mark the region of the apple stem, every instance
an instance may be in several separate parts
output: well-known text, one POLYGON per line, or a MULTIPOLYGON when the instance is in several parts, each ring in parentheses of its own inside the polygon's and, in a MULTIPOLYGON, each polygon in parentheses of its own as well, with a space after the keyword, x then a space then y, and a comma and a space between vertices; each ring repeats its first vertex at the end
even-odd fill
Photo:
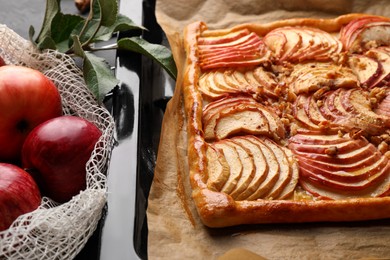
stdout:
POLYGON ((97 48, 90 46, 90 50, 93 51, 97 51, 110 50, 117 49, 118 47, 118 46, 115 42, 114 44, 110 44, 103 46, 97 48))

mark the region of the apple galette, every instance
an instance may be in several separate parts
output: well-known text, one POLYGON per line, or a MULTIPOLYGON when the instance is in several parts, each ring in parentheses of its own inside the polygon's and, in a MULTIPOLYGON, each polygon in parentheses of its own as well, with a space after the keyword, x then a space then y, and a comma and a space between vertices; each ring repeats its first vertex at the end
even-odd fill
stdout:
POLYGON ((390 85, 390 18, 360 14, 349 14, 332 19, 289 19, 266 24, 248 23, 226 29, 210 30, 204 22, 196 22, 187 26, 184 33, 184 43, 186 54, 186 63, 182 87, 184 98, 188 137, 188 157, 193 198, 203 223, 211 227, 220 227, 244 224, 288 222, 339 221, 369 220, 390 217, 390 85))

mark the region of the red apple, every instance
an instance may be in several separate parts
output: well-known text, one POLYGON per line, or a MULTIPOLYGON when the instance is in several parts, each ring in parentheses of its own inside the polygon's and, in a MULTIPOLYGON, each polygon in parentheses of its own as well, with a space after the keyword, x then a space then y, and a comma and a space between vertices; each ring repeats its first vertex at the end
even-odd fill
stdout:
POLYGON ((62 116, 47 121, 34 128, 32 132, 28 135, 22 149, 22 162, 27 171, 31 172, 41 188, 42 194, 49 197, 58 202, 66 202, 86 187, 86 164, 89 159, 97 141, 101 135, 101 131, 92 123, 82 118, 74 116, 62 116))
POLYGON ((6 64, 3 58, 0 56, 0 66, 2 66, 6 65, 6 64))
POLYGON ((37 125, 49 119, 62 115, 61 97, 54 83, 42 73, 33 69, 21 66, 7 65, 0 67, 0 148, 0 161, 14 162, 20 160, 20 154, 23 143, 28 133, 37 125))
POLYGON ((0 232, 8 228, 18 216, 33 211, 40 205, 41 199, 40 192, 37 185, 31 176, 25 171, 19 167, 11 164, 4 163, 0 163, 0 232))

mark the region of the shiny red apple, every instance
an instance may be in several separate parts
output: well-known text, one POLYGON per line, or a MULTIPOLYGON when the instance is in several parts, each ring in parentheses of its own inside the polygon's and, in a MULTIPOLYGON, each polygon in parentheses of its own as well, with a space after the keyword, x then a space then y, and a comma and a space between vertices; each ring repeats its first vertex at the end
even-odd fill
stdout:
POLYGON ((0 148, 0 161, 7 162, 14 162, 20 160, 20 154, 23 143, 28 133, 37 125, 49 119, 62 115, 61 97, 54 83, 42 73, 36 70, 22 66, 6 65, 0 67, 0 148))
POLYGON ((72 116, 61 116, 47 121, 34 128, 27 137, 22 150, 22 159, 23 167, 33 175, 41 189, 42 194, 47 196, 58 202, 62 203, 68 201, 86 187, 86 164, 89 159, 96 144, 101 135, 101 131, 92 123, 80 117, 72 116))
POLYGON ((40 205, 41 199, 39 188, 31 176, 25 171, 19 167, 8 163, 0 163, 0 232, 8 228, 18 216, 33 211, 40 205))

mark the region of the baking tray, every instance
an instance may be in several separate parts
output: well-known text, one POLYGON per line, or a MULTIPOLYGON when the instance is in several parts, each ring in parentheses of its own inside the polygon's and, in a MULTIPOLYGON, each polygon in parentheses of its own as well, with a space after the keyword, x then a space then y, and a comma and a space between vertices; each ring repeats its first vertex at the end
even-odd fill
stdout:
MULTIPOLYGON (((113 150, 108 176, 108 203, 98 229, 80 254, 80 260, 85 254, 90 258, 90 251, 98 252, 97 259, 147 259, 147 239, 148 231, 146 215, 147 201, 150 187, 152 182, 160 135, 160 129, 166 104, 173 95, 175 83, 161 67, 149 58, 135 53, 118 51, 116 55, 115 68, 117 77, 121 83, 105 98, 105 104, 113 116, 116 124, 116 137, 117 143, 113 150)), ((142 32, 144 39, 151 43, 162 44, 168 47, 167 40, 161 28, 156 22, 155 11, 155 0, 130 0, 120 2, 120 12, 129 17, 137 24, 141 24, 149 30, 142 32)), ((132 33, 121 33, 118 38, 132 36, 132 33)))

